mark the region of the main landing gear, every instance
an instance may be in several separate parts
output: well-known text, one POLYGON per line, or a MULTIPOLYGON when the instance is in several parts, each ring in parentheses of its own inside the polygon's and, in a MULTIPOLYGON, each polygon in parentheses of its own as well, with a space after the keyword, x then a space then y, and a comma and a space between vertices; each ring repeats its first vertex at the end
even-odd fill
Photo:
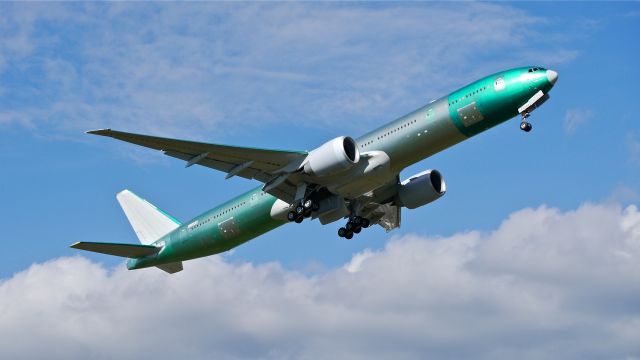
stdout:
POLYGON ((345 227, 341 227, 338 231, 338 235, 347 239, 351 239, 354 234, 360 233, 363 228, 367 228, 370 226, 370 222, 368 219, 358 216, 350 218, 345 227))
POLYGON ((525 112, 523 113, 522 114, 522 119, 520 124, 520 128, 522 131, 529 132, 532 130, 532 126, 531 123, 528 122, 527 119, 530 115, 529 113, 525 112))
POLYGON ((309 199, 298 202, 294 208, 287 213, 287 219, 292 222, 300 223, 306 218, 310 217, 313 211, 317 211, 319 209, 319 205, 317 202, 309 199))

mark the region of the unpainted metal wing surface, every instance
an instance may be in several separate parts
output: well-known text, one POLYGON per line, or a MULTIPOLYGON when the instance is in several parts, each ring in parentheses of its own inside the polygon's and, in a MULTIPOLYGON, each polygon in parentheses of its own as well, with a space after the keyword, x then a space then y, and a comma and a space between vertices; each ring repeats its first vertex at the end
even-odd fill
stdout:
MULTIPOLYGON (((225 172, 231 176, 238 176, 249 179, 255 179, 265 183, 269 182, 286 167, 297 162, 301 163, 306 157, 308 153, 304 151, 297 151, 275 150, 233 146, 182 140, 116 131, 109 129, 100 129, 86 132, 90 134, 111 137, 123 141, 162 151, 166 155, 186 161, 188 166, 196 164, 225 172)), ((284 201, 290 201, 295 194, 295 184, 286 181, 268 192, 284 201)))

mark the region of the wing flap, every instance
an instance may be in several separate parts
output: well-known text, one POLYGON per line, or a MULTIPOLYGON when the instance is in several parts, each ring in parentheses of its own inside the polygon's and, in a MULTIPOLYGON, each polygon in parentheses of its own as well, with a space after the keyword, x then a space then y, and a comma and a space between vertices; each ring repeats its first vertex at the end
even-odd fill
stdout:
MULTIPOLYGON (((236 160, 236 163, 230 159, 220 160, 224 157, 218 160, 206 157, 197 162, 197 164, 227 173, 231 172, 243 160, 236 160)), ((256 179, 263 182, 270 178, 270 176, 265 174, 259 169, 250 166, 244 169, 233 175, 235 175, 249 179, 256 179)), ((179 159, 189 161, 192 157, 192 155, 187 153, 171 150, 164 150, 165 155, 179 159)))
POLYGON ((114 243, 92 242, 76 242, 70 247, 77 249, 105 254, 129 258, 140 258, 155 254, 160 251, 161 248, 150 245, 134 244, 114 243))

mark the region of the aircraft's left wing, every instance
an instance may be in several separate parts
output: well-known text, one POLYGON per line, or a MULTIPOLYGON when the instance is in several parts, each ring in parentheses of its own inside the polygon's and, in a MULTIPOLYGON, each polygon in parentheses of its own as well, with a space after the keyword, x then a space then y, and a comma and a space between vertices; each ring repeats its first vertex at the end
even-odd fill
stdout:
POLYGON ((250 179, 256 179, 266 184, 275 181, 280 182, 270 187, 270 193, 286 201, 291 199, 295 194, 295 184, 288 184, 285 178, 279 179, 278 174, 285 173, 294 169, 303 162, 308 153, 304 151, 294 151, 274 150, 214 144, 166 138, 123 132, 107 129, 87 131, 90 134, 105 136, 150 148, 162 151, 166 155, 187 161, 186 167, 196 164, 228 173, 226 177, 238 176, 250 179))

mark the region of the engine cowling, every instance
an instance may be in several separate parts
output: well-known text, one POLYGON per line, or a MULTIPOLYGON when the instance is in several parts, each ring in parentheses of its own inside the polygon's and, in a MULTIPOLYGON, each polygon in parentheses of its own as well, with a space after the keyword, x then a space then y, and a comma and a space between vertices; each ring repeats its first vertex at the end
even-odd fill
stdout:
POLYGON ((359 161, 360 157, 356 142, 350 137, 341 136, 330 141, 311 151, 308 156, 304 164, 304 172, 308 174, 319 176, 327 176, 336 174, 347 170, 354 166, 359 161))
POLYGON ((446 184, 440 172, 436 170, 428 170, 412 176, 408 179, 402 182, 398 191, 398 195, 401 205, 402 206, 410 209, 414 209, 432 202, 438 199, 444 195, 446 191, 446 184))

